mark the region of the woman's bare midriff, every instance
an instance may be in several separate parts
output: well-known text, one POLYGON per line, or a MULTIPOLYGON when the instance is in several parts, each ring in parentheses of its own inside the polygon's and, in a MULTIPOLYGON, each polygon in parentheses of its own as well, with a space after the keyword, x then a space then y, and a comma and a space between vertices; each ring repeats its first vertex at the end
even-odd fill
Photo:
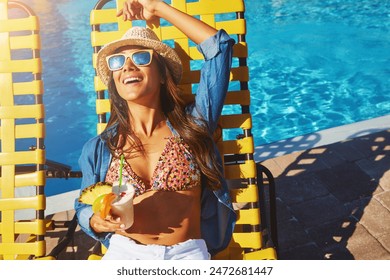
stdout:
POLYGON ((197 239, 201 238, 200 227, 200 186, 194 189, 182 191, 148 191, 134 199, 134 223, 126 232, 120 231, 115 233, 126 236, 141 244, 173 245, 191 239, 197 239))

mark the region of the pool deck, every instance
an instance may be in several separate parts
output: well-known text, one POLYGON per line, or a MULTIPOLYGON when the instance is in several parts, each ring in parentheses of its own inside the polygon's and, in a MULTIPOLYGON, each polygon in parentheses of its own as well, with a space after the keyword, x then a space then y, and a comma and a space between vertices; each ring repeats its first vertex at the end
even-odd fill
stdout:
MULTIPOLYGON (((275 177, 276 184, 278 237, 279 241, 278 251, 279 259, 290 260, 318 260, 329 259, 386 260, 390 259, 390 130, 386 129, 347 140, 321 146, 312 147, 280 156, 268 158, 262 161, 263 165, 269 168, 275 177)), ((86 259, 92 247, 95 243, 77 228, 72 245, 64 252, 59 255, 59 259, 86 259)), ((66 231, 63 227, 47 233, 47 251, 49 252, 66 231)), ((73 216, 73 211, 65 211, 54 215, 53 220, 70 220, 73 216)))

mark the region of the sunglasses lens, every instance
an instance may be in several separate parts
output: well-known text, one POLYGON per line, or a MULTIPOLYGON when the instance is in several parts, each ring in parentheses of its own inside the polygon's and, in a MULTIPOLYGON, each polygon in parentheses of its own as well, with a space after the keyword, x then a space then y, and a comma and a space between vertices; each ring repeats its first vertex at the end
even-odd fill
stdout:
POLYGON ((151 61, 151 56, 150 52, 145 51, 141 51, 133 54, 132 57, 133 62, 137 65, 140 66, 148 65, 151 61))
POLYGON ((108 65, 110 69, 110 70, 114 71, 119 69, 124 65, 126 58, 124 55, 117 55, 110 57, 108 60, 108 65))

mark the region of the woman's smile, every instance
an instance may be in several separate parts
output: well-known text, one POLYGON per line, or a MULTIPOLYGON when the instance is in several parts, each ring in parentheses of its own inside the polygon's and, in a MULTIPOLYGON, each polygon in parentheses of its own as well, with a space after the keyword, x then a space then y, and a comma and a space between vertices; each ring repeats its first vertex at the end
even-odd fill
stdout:
POLYGON ((141 82, 143 79, 140 77, 135 76, 132 76, 124 78, 122 83, 127 84, 125 85, 129 84, 132 84, 141 82))
POLYGON ((123 77, 121 77, 122 84, 127 85, 133 85, 137 84, 139 85, 144 79, 141 75, 137 75, 132 74, 128 75, 123 75, 123 77))

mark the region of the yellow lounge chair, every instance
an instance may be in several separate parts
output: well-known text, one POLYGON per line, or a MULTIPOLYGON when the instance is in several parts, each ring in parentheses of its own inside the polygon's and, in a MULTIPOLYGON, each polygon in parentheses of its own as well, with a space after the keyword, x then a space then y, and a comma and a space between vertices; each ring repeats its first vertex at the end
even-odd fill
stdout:
MULTIPOLYGON (((72 171, 70 166, 46 159, 44 148, 45 126, 44 127, 43 83, 41 79, 42 71, 42 63, 40 57, 40 50, 39 19, 27 5, 19 2, 0 0, 0 138, 1 142, 0 163, 0 259, 14 259, 39 258, 46 255, 44 236, 47 229, 53 229, 54 221, 44 221, 44 214, 46 199, 44 195, 44 186, 47 178, 60 178, 81 177, 81 172, 72 171), (30 219, 24 222, 19 219, 30 219)), ((56 257, 61 250, 69 243, 70 238, 63 238, 59 246, 48 255, 51 259, 56 257)), ((74 228, 78 221, 74 220, 69 223, 69 228, 74 228)))
MULTIPOLYGON (((198 16, 204 21, 218 29, 225 29, 236 41, 233 54, 233 67, 231 73, 231 83, 225 105, 237 111, 233 114, 223 113, 220 119, 224 137, 218 143, 219 149, 225 160, 225 176, 230 181, 232 198, 237 208, 238 217, 237 224, 232 240, 227 249, 217 255, 215 259, 276 259, 276 249, 272 247, 265 247, 263 236, 264 225, 260 222, 262 214, 260 209, 262 202, 259 197, 259 186, 262 182, 257 183, 257 170, 271 176, 261 165, 257 165, 253 159, 254 147, 253 137, 251 133, 252 124, 249 110, 250 100, 250 93, 248 89, 249 71, 246 62, 248 54, 245 40, 246 26, 244 15, 245 9, 243 0, 202 0, 196 1, 172 0, 171 5, 194 16, 198 16), (237 137, 229 138, 232 134, 237 137)), ((92 28, 91 38, 94 51, 93 58, 93 65, 96 66, 97 53, 102 46, 115 39, 119 38, 132 26, 132 22, 125 22, 120 18, 116 17, 117 7, 122 7, 124 0, 111 1, 107 0, 100 0, 91 13, 90 21, 92 28)), ((148 25, 161 39, 175 47, 182 60, 184 73, 180 86, 189 101, 193 100, 192 86, 197 84, 199 80, 199 71, 196 67, 194 61, 204 59, 201 55, 185 36, 173 26, 168 26, 163 22, 149 22, 148 25)), ((97 132, 101 133, 106 126, 107 114, 110 110, 106 87, 99 78, 95 75, 94 84, 97 95, 96 110, 98 117, 97 132)), ((99 259, 96 253, 89 259, 99 259)), ((277 237, 274 230, 273 236, 275 245, 277 237)), ((273 214, 271 221, 275 221, 274 209, 271 214, 273 214)))
POLYGON ((0 161, 0 259, 23 259, 45 255, 45 222, 44 218, 45 200, 44 192, 45 178, 45 158, 44 143, 45 129, 43 121, 44 115, 44 107, 42 103, 43 85, 41 78, 42 70, 41 61, 39 57, 40 43, 38 19, 28 7, 18 2, 0 0, 0 138, 1 142, 0 161), (32 209, 36 212, 34 220, 17 221, 18 213, 27 209, 32 209), (10 10, 17 10, 17 15, 24 14, 18 18, 9 18, 10 10), (18 52, 22 52, 26 59, 16 60, 12 58, 18 52), (26 192, 33 194, 23 195, 19 194, 30 186, 36 186, 26 192))

